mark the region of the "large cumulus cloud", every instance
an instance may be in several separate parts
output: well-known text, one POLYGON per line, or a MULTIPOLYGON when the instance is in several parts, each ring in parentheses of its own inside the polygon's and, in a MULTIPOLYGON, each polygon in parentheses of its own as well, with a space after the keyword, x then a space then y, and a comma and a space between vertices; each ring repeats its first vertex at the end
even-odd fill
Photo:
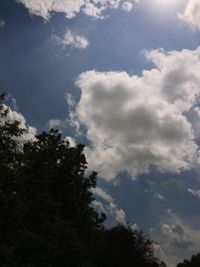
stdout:
POLYGON ((90 148, 85 149, 90 168, 98 171, 100 175, 109 180, 113 178, 121 171, 126 171, 133 177, 141 174, 148 173, 151 166, 155 166, 162 171, 173 172, 177 173, 183 170, 190 169, 199 163, 199 158, 198 147, 194 140, 194 128, 187 115, 193 110, 197 102, 200 92, 200 48, 193 51, 187 50, 166 52, 162 50, 156 50, 145 53, 146 58, 154 63, 155 67, 149 70, 144 70, 141 76, 131 76, 125 72, 104 72, 90 71, 82 73, 75 84, 81 89, 81 98, 72 117, 77 119, 80 124, 85 126, 87 131, 87 137, 91 144, 90 148))
POLYGON ((67 18, 72 18, 78 13, 82 11, 85 15, 97 18, 103 18, 103 11, 107 9, 107 8, 114 9, 120 8, 128 12, 132 10, 134 2, 138 4, 139 0, 124 1, 125 0, 15 0, 20 3, 21 3, 28 9, 31 14, 43 17, 46 21, 50 16, 51 14, 57 12, 64 13, 67 18))

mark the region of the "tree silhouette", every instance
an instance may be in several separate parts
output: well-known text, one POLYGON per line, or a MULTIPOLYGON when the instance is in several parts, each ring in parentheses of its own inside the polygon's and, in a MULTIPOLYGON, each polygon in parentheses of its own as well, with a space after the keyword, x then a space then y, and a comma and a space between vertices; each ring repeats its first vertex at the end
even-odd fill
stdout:
POLYGON ((196 255, 194 255, 192 256, 190 261, 188 260, 184 260, 183 263, 180 263, 176 266, 179 267, 199 267, 200 265, 200 253, 196 255))
POLYGON ((28 140, 23 137, 30 129, 26 126, 21 126, 19 122, 8 120, 10 110, 2 102, 5 96, 0 94, 0 242, 0 266, 5 267, 100 267, 154 267, 163 266, 154 255, 153 243, 142 232, 134 231, 129 227, 119 226, 106 230, 103 225, 105 214, 98 214, 92 206, 93 196, 90 189, 96 186, 96 175, 95 171, 89 175, 84 174, 88 164, 83 152, 84 146, 70 147, 69 142, 65 140, 57 130, 52 130, 39 134, 28 140))
POLYGON ((97 265, 98 266, 110 267, 108 266, 117 267, 125 267, 123 266, 130 267, 156 267, 163 266, 161 262, 154 256, 154 251, 153 242, 141 231, 136 230, 132 230, 129 226, 125 227, 125 226, 120 225, 105 231, 100 250, 100 254, 99 261, 97 265))
MULTIPOLYGON (((0 266, 86 266, 90 261, 91 255, 90 244, 96 236, 97 229, 103 228, 102 223, 105 217, 98 214, 91 206, 93 198, 90 188, 96 186, 96 172, 85 177, 86 161, 83 151, 84 146, 70 147, 68 142, 62 139, 57 130, 52 130, 48 133, 43 133, 36 136, 34 140, 26 141, 22 141, 23 134, 28 131, 28 127, 20 128, 19 122, 12 122, 5 120, 10 111, 1 103, 0 108, 0 212, 0 236, 1 240, 0 249, 0 266)), ((3 94, 0 99, 3 100, 3 94)))

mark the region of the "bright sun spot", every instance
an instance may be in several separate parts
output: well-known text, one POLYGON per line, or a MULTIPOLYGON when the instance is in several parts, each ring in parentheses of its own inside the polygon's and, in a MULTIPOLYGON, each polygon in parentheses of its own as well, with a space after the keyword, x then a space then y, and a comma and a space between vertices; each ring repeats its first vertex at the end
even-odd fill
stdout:
MULTIPOLYGON (((169 13, 170 9, 171 11, 173 10, 175 11, 176 10, 178 11, 180 7, 181 0, 150 0, 151 4, 151 6, 154 10, 155 8, 158 13, 159 11, 159 9, 161 13, 165 12, 169 13)), ((184 1, 186 0, 182 0, 184 1)))
POLYGON ((160 20, 166 21, 169 20, 174 17, 177 17, 177 14, 181 11, 183 4, 188 0, 144 0, 145 4, 144 7, 147 11, 148 15, 150 14, 156 17, 160 20))
POLYGON ((175 6, 176 5, 178 1, 176 0, 155 0, 156 4, 160 5, 164 6, 162 5, 167 6, 173 6, 171 5, 175 6))

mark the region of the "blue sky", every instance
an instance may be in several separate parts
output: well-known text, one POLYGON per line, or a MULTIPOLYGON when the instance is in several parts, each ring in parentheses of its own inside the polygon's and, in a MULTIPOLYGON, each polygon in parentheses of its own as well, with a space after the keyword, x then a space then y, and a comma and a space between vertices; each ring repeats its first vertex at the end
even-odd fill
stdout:
POLYGON ((200 252, 199 218, 200 190, 199 165, 200 109, 199 105, 200 87, 200 19, 200 5, 198 0, 127 0, 62 0, 0 0, 0 89, 10 94, 8 102, 21 120, 23 115, 27 123, 39 131, 47 130, 51 127, 59 128, 72 143, 85 142, 89 169, 98 171, 99 175, 98 186, 94 193, 97 197, 96 208, 105 211, 108 216, 107 225, 129 222, 135 227, 144 229, 155 240, 161 244, 156 247, 158 255, 171 267, 184 258, 190 258, 192 254, 200 252))

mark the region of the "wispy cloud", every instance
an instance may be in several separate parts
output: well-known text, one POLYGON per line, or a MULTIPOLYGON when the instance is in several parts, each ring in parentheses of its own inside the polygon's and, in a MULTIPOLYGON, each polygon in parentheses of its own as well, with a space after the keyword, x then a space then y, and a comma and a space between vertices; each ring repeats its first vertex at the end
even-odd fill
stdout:
POLYGON ((151 229, 151 233, 155 241, 160 242, 157 248, 158 256, 162 258, 167 264, 167 266, 172 267, 176 266, 177 263, 183 261, 183 258, 188 259, 194 254, 199 253, 200 247, 200 235, 198 229, 192 227, 192 225, 188 225, 185 221, 176 214, 169 209, 166 214, 165 218, 163 218, 155 228, 151 229))
POLYGON ((92 188, 91 191, 93 194, 99 197, 108 203, 109 204, 102 205, 104 204, 100 201, 96 201, 96 199, 93 204, 103 212, 107 214, 112 214, 114 215, 116 220, 118 223, 126 225, 126 215, 123 209, 118 208, 118 206, 115 201, 110 194, 109 194, 104 190, 100 187, 95 187, 97 188, 92 188))
POLYGON ((62 121, 58 119, 52 119, 48 121, 47 126, 50 128, 57 128, 62 125, 62 121))
POLYGON ((0 18, 0 28, 4 28, 5 24, 6 24, 5 20, 1 20, 0 18))
POLYGON ((188 191, 189 192, 195 197, 200 198, 200 189, 193 189, 189 188, 188 191))
POLYGON ((133 3, 126 1, 128 2, 123 2, 121 7, 123 11, 124 10, 125 12, 129 12, 132 11, 133 7, 133 3))
POLYGON ((198 0, 189 0, 183 13, 181 14, 179 14, 179 18, 186 22, 187 23, 192 26, 193 29, 197 29, 200 30, 200 1, 198 0))
POLYGON ((55 44, 59 46, 63 49, 64 49, 69 46, 74 48, 83 49, 87 48, 89 44, 89 41, 84 37, 76 34, 69 30, 67 30, 63 37, 60 37, 56 35, 52 35, 52 40, 55 44))

